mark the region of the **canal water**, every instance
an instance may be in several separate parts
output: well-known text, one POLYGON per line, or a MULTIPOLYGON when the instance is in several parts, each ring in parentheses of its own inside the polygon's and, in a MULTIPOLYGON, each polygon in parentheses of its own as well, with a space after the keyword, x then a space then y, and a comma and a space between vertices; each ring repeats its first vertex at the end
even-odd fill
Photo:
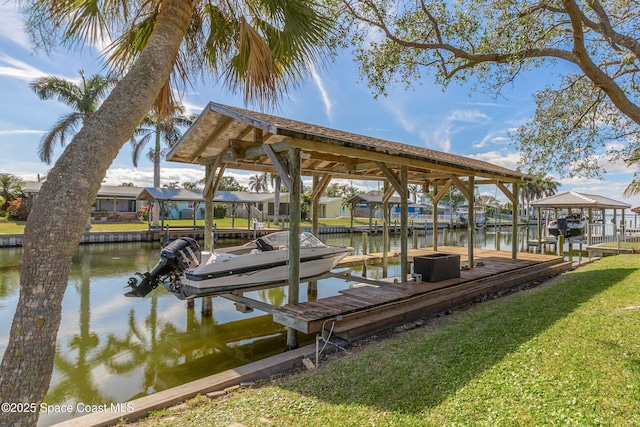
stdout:
MULTIPOLYGON (((118 404, 282 352, 286 344, 286 329, 271 321, 271 316, 257 310, 247 314, 237 311, 233 303, 223 298, 213 298, 213 314, 209 316, 201 314, 201 300, 197 300, 193 309, 160 287, 144 299, 124 297, 127 280, 134 272, 149 270, 157 262, 160 248, 158 243, 135 242, 80 246, 74 258, 62 309, 62 319, 58 335, 54 371, 45 401, 46 405, 69 405, 75 408, 90 405, 118 404)), ((0 253, 0 354, 4 354, 18 297, 22 250, 18 248, 1 248, 0 253)), ((287 302, 286 286, 246 293, 249 297, 278 306, 287 302)), ((353 246, 356 254, 363 253, 362 234, 338 234, 319 237, 328 244, 353 246)), ((333 295, 352 284, 340 279, 324 279, 318 282, 317 299, 333 295)), ((476 231, 476 247, 496 248, 496 232, 491 229, 476 231)), ((85 413, 75 412, 69 413, 41 414, 38 426, 47 426, 85 413)), ((447 244, 463 247, 466 243, 466 230, 449 230, 447 244)), ((382 252, 382 240, 380 235, 369 235, 367 252, 382 252)), ((503 230, 500 239, 501 250, 511 251, 511 229, 503 230)), ((432 247, 433 233, 418 236, 418 247, 432 247)), ((368 266, 367 277, 382 278, 382 268, 368 266)), ((400 236, 391 236, 391 251, 400 247, 400 236)), ((302 283, 300 291, 300 301, 307 300, 307 283, 302 283)), ((313 343, 315 337, 299 335, 300 344, 313 343)), ((399 265, 390 265, 389 276, 400 275, 399 265)), ((236 241, 220 241, 218 246, 243 243, 236 241)), ((526 241, 526 230, 520 230, 520 241, 526 241)), ((354 266, 354 273, 362 275, 362 270, 354 266)), ((439 243, 443 244, 442 230, 439 234, 439 243)))

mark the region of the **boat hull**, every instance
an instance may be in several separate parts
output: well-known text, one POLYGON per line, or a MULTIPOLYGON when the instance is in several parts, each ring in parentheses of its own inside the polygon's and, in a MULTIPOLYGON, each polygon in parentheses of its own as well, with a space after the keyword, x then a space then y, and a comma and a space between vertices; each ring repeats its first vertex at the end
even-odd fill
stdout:
MULTIPOLYGON (((585 234, 586 227, 587 225, 586 221, 566 221, 566 228, 563 228, 563 235, 568 238, 575 237, 579 237, 585 234)), ((547 228, 548 234, 552 236, 557 237, 561 234, 561 229, 558 228, 557 221, 551 221, 547 228)))
MULTIPOLYGON (((181 288, 172 290, 175 294, 177 290, 183 298, 191 298, 231 292, 237 290, 285 282, 289 279, 289 258, 288 251, 275 251, 266 255, 262 253, 259 257, 253 257, 249 255, 233 257, 221 262, 216 260, 208 269, 206 264, 200 268, 187 271, 181 281, 181 288)), ((347 255, 351 252, 352 248, 328 248, 301 249, 300 274, 300 279, 306 279, 322 275, 332 269, 347 255)), ((203 258, 207 255, 203 254, 203 258)))

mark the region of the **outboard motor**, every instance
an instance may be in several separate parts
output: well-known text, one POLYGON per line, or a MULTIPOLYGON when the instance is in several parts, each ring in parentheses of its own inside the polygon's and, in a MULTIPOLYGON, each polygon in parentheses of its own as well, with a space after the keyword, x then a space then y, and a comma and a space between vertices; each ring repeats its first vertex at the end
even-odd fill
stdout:
POLYGON ((200 248, 198 244, 194 239, 188 237, 184 237, 175 240, 161 250, 159 262, 155 265, 151 271, 143 273, 135 273, 140 277, 141 281, 135 277, 129 278, 128 283, 132 290, 124 295, 132 297, 144 297, 159 285, 165 279, 170 276, 179 277, 188 268, 198 267, 200 260, 200 248))
POLYGON ((566 219, 564 218, 558 218, 557 221, 557 227, 559 234, 560 235, 564 235, 562 236, 568 237, 568 223, 566 219))

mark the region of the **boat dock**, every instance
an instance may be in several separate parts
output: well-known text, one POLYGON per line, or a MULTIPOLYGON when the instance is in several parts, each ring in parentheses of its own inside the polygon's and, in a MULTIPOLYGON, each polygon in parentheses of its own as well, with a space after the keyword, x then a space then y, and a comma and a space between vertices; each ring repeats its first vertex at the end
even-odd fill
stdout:
MULTIPOLYGON (((380 331, 430 315, 434 315, 464 305, 485 300, 491 295, 500 295, 572 269, 572 264, 560 257, 539 254, 519 253, 516 260, 511 258, 510 253, 490 250, 477 249, 476 265, 472 269, 464 268, 460 271, 460 277, 434 282, 423 282, 417 278, 402 284, 397 278, 375 279, 363 278, 350 272, 332 273, 333 277, 343 278, 346 282, 353 282, 351 286, 330 297, 276 307, 244 297, 241 292, 224 296, 244 306, 256 308, 271 313, 275 322, 307 334, 318 333, 331 327, 334 335, 346 341, 352 341, 380 331)), ((466 247, 441 247, 438 252, 426 249, 409 250, 409 263, 416 256, 427 256, 435 254, 460 254, 461 265, 466 263, 466 247)), ((380 261, 381 254, 347 256, 339 266, 373 264, 380 261)))

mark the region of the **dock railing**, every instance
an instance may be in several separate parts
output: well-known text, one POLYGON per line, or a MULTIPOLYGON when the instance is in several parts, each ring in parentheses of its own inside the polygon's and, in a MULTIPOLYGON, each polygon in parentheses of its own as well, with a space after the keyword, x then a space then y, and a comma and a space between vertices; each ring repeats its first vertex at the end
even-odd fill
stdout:
POLYGON ((599 245, 621 249, 627 249, 640 248, 640 228, 616 224, 610 223, 612 224, 595 223, 589 225, 591 229, 591 245, 599 245))

